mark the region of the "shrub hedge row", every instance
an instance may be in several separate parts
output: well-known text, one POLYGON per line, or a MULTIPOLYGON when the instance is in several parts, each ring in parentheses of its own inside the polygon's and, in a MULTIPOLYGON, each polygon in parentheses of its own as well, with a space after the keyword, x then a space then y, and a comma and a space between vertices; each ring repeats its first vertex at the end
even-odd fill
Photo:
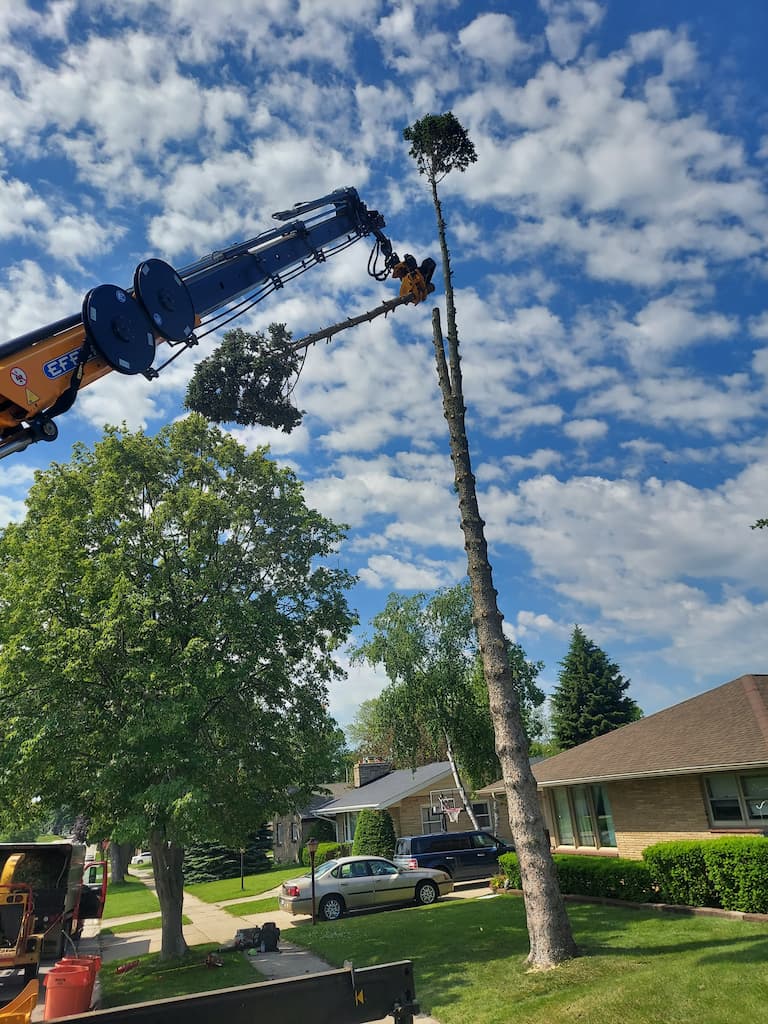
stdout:
POLYGON ((714 840, 684 841, 657 844, 646 849, 643 853, 644 859, 666 902, 692 906, 711 906, 748 913, 768 913, 768 838, 763 836, 732 836, 714 840))
MULTIPOLYGON (((681 841, 655 844, 644 851, 642 861, 581 855, 553 855, 561 892, 567 894, 620 899, 632 902, 650 902, 699 907, 716 907, 748 913, 768 913, 768 836, 743 836, 697 841, 681 841)), ((512 888, 521 888, 520 870, 516 853, 500 855, 499 864, 512 888)))
MULTIPOLYGON (((553 856, 561 892, 568 894, 619 899, 634 902, 651 902, 657 899, 647 865, 640 861, 618 858, 607 859, 582 855, 557 855, 553 856)), ((513 888, 521 888, 520 870, 516 853, 510 853, 499 856, 499 864, 513 888)))
MULTIPOLYGON (((337 841, 331 842, 319 842, 315 856, 315 864, 316 866, 328 860, 349 855, 351 847, 351 844, 347 842, 341 843, 337 841)), ((302 864, 306 867, 311 867, 309 849, 305 846, 302 850, 301 855, 302 864)))

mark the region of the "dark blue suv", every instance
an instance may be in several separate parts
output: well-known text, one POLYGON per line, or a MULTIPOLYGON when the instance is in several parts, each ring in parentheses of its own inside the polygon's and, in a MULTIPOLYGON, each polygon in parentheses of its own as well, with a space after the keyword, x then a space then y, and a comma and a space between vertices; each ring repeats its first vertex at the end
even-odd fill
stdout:
POLYGON ((446 871, 455 881, 488 877, 498 872, 498 856, 513 851, 515 847, 482 830, 457 832, 446 832, 404 837, 397 840, 393 861, 402 869, 430 868, 446 871))

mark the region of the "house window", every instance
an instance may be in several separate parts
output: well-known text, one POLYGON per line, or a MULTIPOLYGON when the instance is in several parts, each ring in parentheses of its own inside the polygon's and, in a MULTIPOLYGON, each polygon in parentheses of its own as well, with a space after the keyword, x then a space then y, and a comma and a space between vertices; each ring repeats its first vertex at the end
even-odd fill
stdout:
POLYGON ((553 792, 554 816, 559 845, 576 846, 575 838, 571 820, 570 808, 566 789, 555 789, 553 792))
POLYGON ((281 845, 283 840, 282 835, 282 823, 278 821, 275 825, 275 842, 277 845, 281 845))
POLYGON ((489 804, 486 802, 479 802, 477 803, 472 803, 471 807, 477 821, 478 828, 490 831, 492 827, 489 804))
POLYGON ((442 815, 438 812, 434 812, 430 806, 421 806, 422 833, 427 834, 440 833, 443 829, 442 815))
POLYGON ((295 822, 291 822, 290 828, 291 838, 292 843, 298 842, 299 838, 299 825, 295 822))
POLYGON ((606 847, 613 848, 617 846, 611 808, 605 788, 599 785, 557 788, 552 791, 552 805, 558 845, 598 848, 606 847))
POLYGON ((705 784, 711 821, 714 825, 737 826, 768 827, 768 774, 740 776, 733 774, 723 773, 705 778, 705 784))

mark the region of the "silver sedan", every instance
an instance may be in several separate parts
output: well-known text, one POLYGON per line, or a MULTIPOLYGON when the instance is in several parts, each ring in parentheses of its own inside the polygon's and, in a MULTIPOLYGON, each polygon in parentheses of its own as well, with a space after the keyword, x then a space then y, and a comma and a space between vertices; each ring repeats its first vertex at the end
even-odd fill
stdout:
MULTIPOLYGON (((421 905, 429 905, 453 890, 453 880, 443 871, 428 869, 401 869, 387 859, 369 856, 342 857, 324 862, 315 869, 315 902, 317 915, 321 920, 332 921, 342 916, 346 911, 414 902, 421 905)), ((294 915, 312 915, 311 873, 283 882, 279 900, 280 909, 294 915)))

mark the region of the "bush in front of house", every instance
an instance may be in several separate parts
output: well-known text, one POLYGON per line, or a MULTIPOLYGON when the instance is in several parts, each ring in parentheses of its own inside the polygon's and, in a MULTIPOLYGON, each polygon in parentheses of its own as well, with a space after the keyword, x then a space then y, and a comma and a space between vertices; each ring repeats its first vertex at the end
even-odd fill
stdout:
POLYGON ((654 844, 643 850, 643 860, 648 867, 652 881, 657 891, 657 901, 669 904, 696 907, 720 907, 717 892, 713 887, 707 871, 704 852, 704 848, 717 840, 679 840, 654 844))
POLYGON ((703 857, 708 878, 724 909, 751 913, 768 913, 768 838, 761 836, 733 836, 703 843, 703 857))
POLYGON ((394 852, 396 838, 392 818, 387 810, 366 809, 360 811, 357 820, 352 850, 352 855, 367 855, 391 858, 394 852))
MULTIPOLYGON (((349 855, 350 851, 350 843, 334 841, 332 842, 319 842, 315 856, 315 866, 330 860, 349 855)), ((311 867, 311 862, 308 848, 304 846, 301 853, 301 859, 302 865, 308 868, 311 867)))
MULTIPOLYGON (((561 891, 565 894, 624 900, 630 902, 651 902, 655 897, 649 871, 646 865, 641 861, 618 858, 604 858, 591 856, 556 854, 553 858, 561 891)), ((499 864, 509 881, 509 888, 521 889, 521 877, 517 854, 509 853, 499 856, 499 864)))

